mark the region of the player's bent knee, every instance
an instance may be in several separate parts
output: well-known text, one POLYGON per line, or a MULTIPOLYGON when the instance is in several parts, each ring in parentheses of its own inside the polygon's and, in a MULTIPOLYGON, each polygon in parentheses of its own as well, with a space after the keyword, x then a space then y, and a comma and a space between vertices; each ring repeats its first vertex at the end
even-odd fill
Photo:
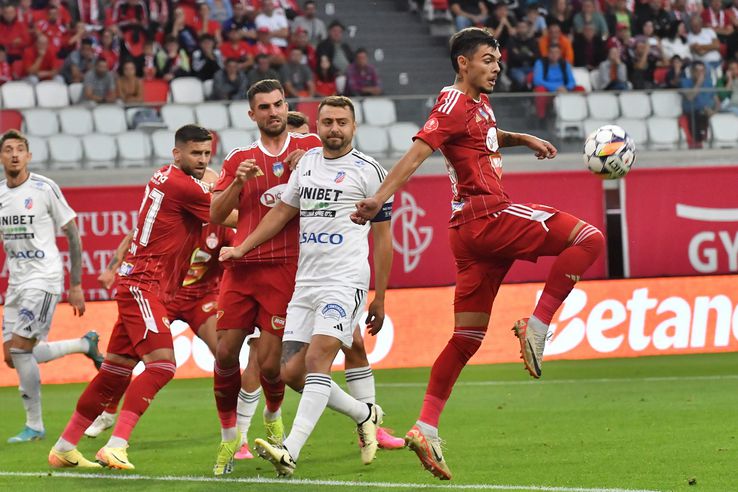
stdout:
POLYGON ((301 391, 304 386, 304 382, 306 374, 304 366, 296 364, 284 364, 281 369, 281 378, 287 386, 296 391, 301 391))

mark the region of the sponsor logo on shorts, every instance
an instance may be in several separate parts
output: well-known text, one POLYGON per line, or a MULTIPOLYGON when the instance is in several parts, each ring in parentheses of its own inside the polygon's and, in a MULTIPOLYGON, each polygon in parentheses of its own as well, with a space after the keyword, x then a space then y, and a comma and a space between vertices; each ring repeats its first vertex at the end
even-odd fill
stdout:
POLYGON ((284 173, 284 166, 282 162, 277 162, 275 163, 274 163, 272 168, 273 174, 277 177, 281 177, 284 173))
POLYGON ((346 318, 346 312, 344 308, 340 305, 333 303, 328 304, 322 309, 321 314, 326 319, 330 318, 338 321, 342 318, 346 318))
POLYGON ((286 322, 285 318, 281 316, 275 316, 277 315, 271 317, 271 324, 273 329, 278 331, 284 329, 286 322))
POLYGON ((424 131, 429 133, 434 131, 438 129, 439 124, 437 119, 435 118, 430 118, 425 124, 423 128, 424 131))
POLYGON ((202 306, 202 311, 207 313, 212 311, 217 308, 217 302, 213 301, 207 303, 202 306))
POLYGON ((19 317, 28 321, 33 321, 35 320, 35 316, 33 312, 30 309, 26 308, 21 308, 19 311, 19 317))
POLYGON ((218 310, 216 314, 216 319, 218 320, 222 318, 224 314, 224 311, 222 310, 218 310))

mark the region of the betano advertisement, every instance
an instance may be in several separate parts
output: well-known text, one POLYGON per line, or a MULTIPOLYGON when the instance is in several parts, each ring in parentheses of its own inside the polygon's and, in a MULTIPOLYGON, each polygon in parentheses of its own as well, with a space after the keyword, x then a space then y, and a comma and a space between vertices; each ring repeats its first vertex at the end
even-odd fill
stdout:
MULTIPOLYGON (((711 276, 636 280, 582 281, 572 293, 551 325, 554 336, 547 345, 546 359, 586 359, 651 355, 738 351, 738 276, 711 276)), ((386 302, 387 320, 384 328, 376 338, 366 337, 367 352, 374 368, 386 368, 430 366, 453 332, 452 300, 454 291, 450 286, 420 289, 398 289, 389 291, 386 302)), ((518 362, 518 345, 510 329, 516 319, 530 314, 543 285, 537 284, 503 284, 493 310, 493 317, 486 339, 470 363, 479 364, 518 362)), ((70 305, 60 304, 55 315, 50 340, 82 336, 90 328, 101 332, 101 343, 104 348, 116 316, 115 302, 91 303, 83 319, 72 318, 70 305)), ((213 359, 205 347, 183 323, 172 324, 179 378, 208 377, 212 375, 213 359)), ((46 383, 84 382, 94 375, 92 363, 81 355, 74 355, 41 365, 42 380, 46 383)), ((16 373, 3 366, 0 370, 0 386, 17 385, 16 373)), ((241 361, 246 363, 247 349, 242 354, 241 361)), ((342 369, 340 357, 334 369, 342 369)))

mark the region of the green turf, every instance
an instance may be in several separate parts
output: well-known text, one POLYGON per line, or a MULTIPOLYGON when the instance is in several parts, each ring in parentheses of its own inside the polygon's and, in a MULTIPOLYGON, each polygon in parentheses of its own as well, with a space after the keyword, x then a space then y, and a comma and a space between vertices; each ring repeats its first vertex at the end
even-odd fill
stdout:
MULTIPOLYGON (((451 484, 493 484, 574 487, 717 491, 738 490, 737 463, 738 353, 592 361, 548 362, 542 381, 529 381, 519 365, 471 366, 466 368, 442 418, 441 436, 447 441, 446 458, 455 476, 451 484)), ((210 476, 219 436, 210 380, 176 380, 163 390, 134 433, 129 455, 140 475, 210 476)), ((20 445, 5 445, 4 439, 21 429, 23 411, 15 388, 0 388, 0 438, 0 471, 40 472, 39 477, 0 477, 0 490, 142 490, 209 490, 219 488, 279 491, 333 490, 337 491, 380 490, 360 487, 329 487, 306 484, 294 485, 194 483, 47 478, 46 454, 69 417, 82 385, 44 386, 44 413, 48 435, 46 441, 20 445)), ((306 479, 438 484, 408 451, 381 451, 373 466, 361 466, 353 426, 347 419, 328 410, 303 451, 295 477, 306 479)), ((402 434, 415 421, 429 370, 423 369, 376 371, 379 401, 387 413, 385 424, 402 434)), ((258 459, 237 464, 232 478, 274 477, 270 465, 258 459)), ((80 442, 80 450, 91 458, 107 436, 80 442)), ((296 394, 289 392, 283 409, 287 425, 292 421, 297 403, 296 394)), ((251 430, 252 439, 262 434, 258 420, 251 430)), ((122 474, 104 470, 109 476, 122 474)))

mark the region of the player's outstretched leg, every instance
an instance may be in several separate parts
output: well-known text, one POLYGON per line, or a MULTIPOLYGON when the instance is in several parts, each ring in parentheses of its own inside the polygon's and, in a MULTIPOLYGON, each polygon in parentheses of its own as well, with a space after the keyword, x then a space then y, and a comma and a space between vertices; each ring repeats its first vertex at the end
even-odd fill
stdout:
POLYGON ((82 353, 92 360, 97 370, 99 370, 104 360, 104 356, 99 350, 98 346, 99 342, 99 334, 94 331, 90 331, 80 338, 56 341, 50 342, 42 341, 35 345, 33 349, 33 355, 38 363, 43 363, 76 353, 82 353))
POLYGON ((262 393, 259 374, 260 372, 257 357, 258 338, 252 338, 248 341, 250 350, 247 366, 243 372, 242 377, 242 386, 238 396, 237 411, 237 425, 241 438, 239 450, 235 453, 234 458, 238 460, 248 459, 252 459, 253 455, 249 447, 248 440, 248 432, 262 393))
POLYGON ((584 273, 604 251, 604 237, 597 228, 566 213, 559 212, 545 222, 549 229, 543 248, 545 255, 557 255, 545 284, 543 292, 531 317, 518 320, 513 327, 513 331, 520 342, 521 354, 526 370, 535 378, 540 378, 542 374, 542 361, 550 323, 555 313, 584 273))
POLYGON ((221 427, 221 442, 219 446, 213 470, 214 476, 220 476, 232 472, 234 456, 241 442, 241 438, 237 426, 237 408, 238 396, 241 386, 241 374, 239 362, 239 355, 244 340, 247 334, 246 330, 231 329, 218 331, 218 340, 214 373, 214 394, 221 427))
MULTIPOLYGON (((345 357, 345 377, 349 394, 357 400, 366 403, 376 404, 376 393, 374 375, 368 360, 361 332, 358 325, 354 331, 352 348, 341 347, 345 357)), ((389 450, 405 448, 405 439, 393 436, 391 430, 380 426, 377 430, 377 441, 380 448, 389 450)))

